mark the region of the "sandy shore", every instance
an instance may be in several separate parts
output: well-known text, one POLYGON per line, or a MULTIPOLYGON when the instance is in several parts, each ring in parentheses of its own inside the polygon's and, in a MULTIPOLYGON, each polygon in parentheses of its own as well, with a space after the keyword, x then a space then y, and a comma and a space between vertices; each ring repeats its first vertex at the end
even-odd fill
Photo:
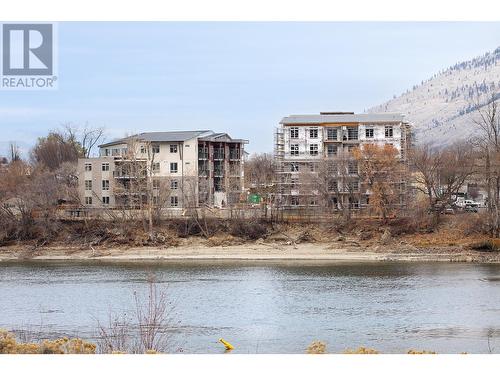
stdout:
POLYGON ((85 249, 62 247, 49 247, 35 250, 24 247, 13 246, 0 248, 0 262, 25 261, 50 261, 107 262, 147 262, 192 261, 266 261, 270 262, 293 261, 335 262, 346 261, 354 262, 365 261, 432 261, 500 263, 500 254, 474 251, 454 248, 440 248, 426 249, 397 245, 392 246, 356 247, 343 246, 335 243, 306 243, 294 245, 251 243, 242 245, 222 246, 191 245, 172 247, 119 247, 92 249, 85 249))

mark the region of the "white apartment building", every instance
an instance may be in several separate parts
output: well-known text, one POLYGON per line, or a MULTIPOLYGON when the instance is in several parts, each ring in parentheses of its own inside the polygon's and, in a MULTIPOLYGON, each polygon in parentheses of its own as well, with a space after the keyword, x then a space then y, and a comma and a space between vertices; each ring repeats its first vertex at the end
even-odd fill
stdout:
POLYGON ((204 130, 194 131, 146 132, 99 145, 100 157, 79 159, 78 164, 79 192, 82 204, 89 208, 135 208, 148 202, 146 191, 152 191, 153 203, 156 207, 178 209, 203 205, 223 207, 237 203, 241 200, 244 186, 244 146, 248 141, 240 139, 233 139, 227 134, 204 130))
POLYGON ((309 180, 317 171, 321 160, 329 160, 331 167, 328 190, 330 194, 331 204, 336 210, 341 203, 355 209, 369 205, 369 192, 364 192, 359 180, 357 163, 352 155, 352 151, 361 145, 369 143, 380 145, 390 144, 397 149, 401 162, 405 162, 410 144, 411 127, 400 114, 387 113, 373 114, 355 114, 351 112, 322 112, 318 115, 291 115, 282 119, 276 133, 275 156, 278 168, 278 181, 277 204, 284 208, 293 208, 317 206, 321 204, 316 198, 319 192, 306 187, 307 183, 300 179, 304 171, 308 172, 309 180))

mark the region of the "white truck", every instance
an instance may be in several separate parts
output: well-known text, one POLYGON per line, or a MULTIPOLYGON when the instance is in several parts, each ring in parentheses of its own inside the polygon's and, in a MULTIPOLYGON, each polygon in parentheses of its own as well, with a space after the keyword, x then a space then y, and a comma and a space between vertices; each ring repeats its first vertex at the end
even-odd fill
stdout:
POLYGON ((479 208, 479 203, 472 200, 464 199, 460 200, 457 200, 455 204, 458 207, 462 209, 472 208, 475 209, 479 208))

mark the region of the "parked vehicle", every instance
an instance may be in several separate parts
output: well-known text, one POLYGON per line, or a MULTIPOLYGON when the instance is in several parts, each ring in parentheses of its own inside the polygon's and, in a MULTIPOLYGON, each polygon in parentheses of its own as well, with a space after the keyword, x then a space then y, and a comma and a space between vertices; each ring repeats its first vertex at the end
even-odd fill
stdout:
POLYGON ((455 213, 455 209, 451 206, 447 205, 442 211, 442 213, 447 214, 449 214, 454 215, 455 213))
POLYGON ((478 211, 478 207, 474 206, 466 206, 463 210, 466 212, 472 212, 477 213, 478 211))
POLYGON ((472 200, 460 200, 456 202, 455 201, 455 205, 460 208, 463 209, 467 208, 468 207, 473 207, 477 209, 479 207, 479 203, 472 200))

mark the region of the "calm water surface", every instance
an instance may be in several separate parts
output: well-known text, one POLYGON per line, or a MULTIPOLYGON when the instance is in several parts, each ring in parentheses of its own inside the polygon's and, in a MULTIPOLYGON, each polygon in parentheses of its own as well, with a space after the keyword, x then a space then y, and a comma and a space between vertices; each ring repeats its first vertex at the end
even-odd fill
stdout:
POLYGON ((384 352, 403 352, 411 348, 433 350, 443 353, 457 353, 461 352, 488 353, 488 338, 494 352, 500 352, 500 265, 455 264, 449 263, 340 263, 325 265, 292 263, 275 265, 260 263, 191 263, 155 265, 89 265, 46 263, 0 264, 0 327, 16 330, 40 330, 58 335, 75 335, 91 339, 95 337, 96 319, 106 322, 110 311, 132 315, 134 304, 133 292, 146 293, 148 275, 152 272, 175 306, 175 320, 179 322, 173 332, 175 345, 188 353, 222 353, 224 348, 216 341, 221 337, 231 342, 239 353, 302 353, 312 340, 326 341, 330 352, 340 352, 349 347, 368 346, 384 352))

